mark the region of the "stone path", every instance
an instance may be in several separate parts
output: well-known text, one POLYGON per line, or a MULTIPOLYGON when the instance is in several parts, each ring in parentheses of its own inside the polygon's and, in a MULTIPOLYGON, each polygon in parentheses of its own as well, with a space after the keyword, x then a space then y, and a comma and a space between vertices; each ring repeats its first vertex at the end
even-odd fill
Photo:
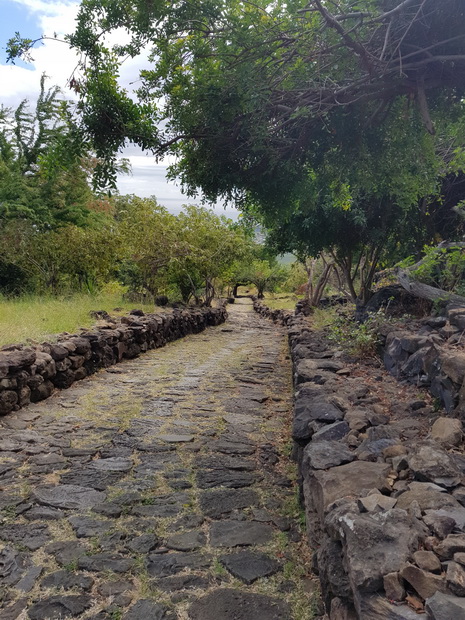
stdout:
POLYGON ((249 301, 232 306, 229 322, 99 373, 46 401, 2 418, 0 436, 0 619, 5 620, 41 620, 74 617, 97 620, 311 620, 318 605, 315 582, 307 576, 309 560, 299 523, 300 514, 294 485, 295 471, 288 459, 291 398, 291 379, 284 332, 253 314, 249 301))

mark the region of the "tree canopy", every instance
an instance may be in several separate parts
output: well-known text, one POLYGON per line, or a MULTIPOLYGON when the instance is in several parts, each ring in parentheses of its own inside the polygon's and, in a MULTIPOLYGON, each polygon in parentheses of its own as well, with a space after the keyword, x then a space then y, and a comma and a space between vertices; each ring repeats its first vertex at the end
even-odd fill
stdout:
MULTIPOLYGON (((83 136, 91 140, 99 161, 100 180, 105 183, 112 179, 116 154, 129 140, 160 156, 170 154, 177 157, 170 174, 179 177, 191 195, 201 189, 208 200, 229 199, 273 231, 282 248, 312 255, 331 248, 347 268, 348 285, 351 289, 350 267, 360 263, 360 248, 366 255, 367 273, 371 273, 385 248, 408 242, 415 232, 426 238, 425 214, 439 211, 446 182, 464 173, 465 7, 462 0, 334 0, 275 0, 184 0, 149 2, 142 0, 82 0, 76 31, 68 37, 70 44, 85 54, 81 75, 76 74, 71 84, 79 94, 83 136), (146 66, 140 72, 136 93, 129 93, 118 84, 119 68, 125 58, 145 55, 150 51, 146 66), (112 31, 122 33, 117 44, 110 46, 105 35, 112 31)), ((15 38, 9 43, 12 57, 30 48, 32 42, 15 38)), ((449 212, 462 199, 449 193, 449 212)))

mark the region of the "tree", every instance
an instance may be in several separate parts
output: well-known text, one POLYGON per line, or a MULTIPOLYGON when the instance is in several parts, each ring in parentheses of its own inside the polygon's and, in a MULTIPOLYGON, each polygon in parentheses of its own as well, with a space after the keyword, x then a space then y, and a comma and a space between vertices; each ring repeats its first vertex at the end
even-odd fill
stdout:
POLYGON ((173 153, 178 159, 172 170, 191 193, 201 188, 210 201, 220 197, 232 200, 272 229, 286 230, 305 221, 314 237, 305 244, 312 249, 320 236, 327 240, 324 249, 335 249, 352 297, 368 298, 372 273, 382 252, 394 244, 400 228, 388 229, 399 222, 419 224, 412 215, 420 202, 437 193, 444 158, 440 151, 463 155, 464 129, 456 120, 463 117, 463 88, 465 72, 465 14, 463 0, 376 0, 325 2, 320 0, 280 2, 221 0, 144 3, 140 0, 117 0, 110 5, 99 0, 84 0, 71 44, 87 54, 86 72, 80 82, 84 128, 93 138, 97 152, 111 167, 113 154, 129 139, 159 154, 173 153), (152 45, 151 65, 142 71, 138 102, 118 86, 118 59, 137 54, 152 45), (108 48, 104 33, 124 26, 132 36, 129 43, 108 48), (364 267, 366 274, 359 292, 354 287, 354 274, 364 267))
POLYGON ((44 75, 40 82, 40 91, 35 108, 32 112, 27 100, 23 100, 15 110, 0 107, 0 216, 3 220, 16 219, 27 219, 43 230, 69 223, 81 225, 89 224, 96 217, 87 207, 94 197, 89 185, 90 171, 87 166, 88 159, 84 146, 77 147, 74 136, 77 130, 72 119, 71 105, 63 100, 57 87, 46 89, 44 75))
POLYGON ((0 288, 4 292, 17 294, 29 289, 40 294, 44 293, 55 294, 72 291, 95 292, 101 284, 108 280, 120 252, 118 237, 109 225, 91 228, 84 228, 69 224, 55 230, 41 231, 32 222, 12 220, 5 224, 0 240, 0 264, 5 275, 4 279, 0 278, 0 288))
POLYGON ((171 266, 171 276, 179 286, 185 299, 189 298, 189 294, 199 302, 201 296, 205 305, 209 306, 215 295, 217 280, 226 277, 229 269, 234 262, 243 257, 247 251, 249 243, 247 230, 242 226, 205 208, 186 205, 177 218, 178 222, 178 233, 183 242, 187 244, 188 250, 184 255, 173 260, 171 266), (202 285, 203 290, 201 294, 199 289, 202 285))
POLYGON ((276 261, 258 260, 256 259, 244 267, 243 279, 247 282, 252 283, 257 289, 257 297, 263 300, 265 291, 274 291, 277 285, 283 282, 287 276, 287 272, 283 267, 279 267, 276 261))
POLYGON ((120 273, 124 283, 129 285, 131 292, 144 295, 148 293, 153 298, 158 294, 160 286, 164 286, 166 279, 166 272, 173 260, 179 260, 188 253, 189 249, 184 239, 180 236, 177 218, 157 203, 155 198, 139 198, 133 195, 116 197, 114 201, 115 209, 114 216, 116 225, 122 240, 123 253, 120 264, 120 273))

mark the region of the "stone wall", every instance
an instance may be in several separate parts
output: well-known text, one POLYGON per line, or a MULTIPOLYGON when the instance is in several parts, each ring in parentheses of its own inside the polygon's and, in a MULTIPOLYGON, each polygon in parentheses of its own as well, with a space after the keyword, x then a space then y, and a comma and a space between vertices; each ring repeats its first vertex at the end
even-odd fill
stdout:
POLYGON ((291 321, 294 316, 294 312, 289 310, 279 309, 272 309, 267 306, 263 301, 252 295, 253 305, 254 311, 264 318, 270 319, 274 322, 278 323, 282 325, 287 325, 291 321))
MULTIPOLYGON (((312 331, 310 322, 301 316, 287 319, 294 375, 295 395, 293 427, 294 455, 299 467, 301 496, 305 511, 310 548, 315 550, 312 569, 319 575, 323 596, 330 620, 411 620, 425 617, 429 620, 465 620, 465 463, 461 420, 439 417, 430 425, 431 408, 418 409, 418 403, 412 402, 403 409, 394 381, 389 416, 366 384, 366 380, 321 333, 312 331)), ((416 389, 409 388, 411 397, 416 389)))
POLYGON ((412 330, 386 330, 381 334, 383 342, 383 356, 386 369, 397 378, 418 386, 427 387, 431 394, 436 397, 447 412, 462 416, 465 412, 465 340, 464 336, 465 324, 465 308, 449 307, 445 316, 426 318, 412 330))
POLYGON ((101 368, 108 367, 125 359, 131 359, 150 349, 159 348, 169 342, 189 334, 200 332, 210 325, 217 325, 225 321, 227 313, 224 307, 218 308, 192 308, 180 310, 175 309, 171 314, 145 314, 139 311, 116 320, 111 320, 89 330, 83 330, 80 334, 61 336, 57 343, 44 343, 38 346, 30 347, 19 345, 4 347, 0 352, 0 416, 29 404, 48 398, 56 388, 62 389, 70 387, 74 382, 94 373, 101 368))

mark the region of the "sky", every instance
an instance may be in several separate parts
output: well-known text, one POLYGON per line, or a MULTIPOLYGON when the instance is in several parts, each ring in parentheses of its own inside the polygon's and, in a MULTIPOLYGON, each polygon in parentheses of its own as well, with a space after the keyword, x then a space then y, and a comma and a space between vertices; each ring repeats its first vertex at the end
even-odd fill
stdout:
MULTIPOLYGON (((74 0, 0 0, 0 103, 8 107, 16 107, 25 97, 32 102, 38 97, 40 77, 44 72, 48 77, 47 85, 51 86, 56 85, 62 89, 64 96, 73 99, 73 93, 67 88, 67 83, 77 64, 78 59, 73 51, 57 40, 48 40, 36 47, 32 52, 33 62, 28 65, 19 60, 15 65, 6 63, 6 43, 17 31, 25 38, 35 39, 43 35, 58 38, 74 30, 74 21, 80 4, 74 0)), ((168 162, 156 162, 152 156, 146 155, 136 146, 128 146, 121 155, 131 160, 132 174, 119 177, 118 188, 121 194, 135 194, 142 197, 156 196, 158 202, 174 213, 178 213, 184 204, 199 204, 201 199, 192 199, 182 194, 179 186, 166 180, 165 175, 168 162)), ((141 61, 136 59, 126 63, 121 72, 121 78, 125 86, 137 77, 141 61)), ((219 203, 214 210, 236 220, 238 212, 229 205, 226 209, 219 203)))

